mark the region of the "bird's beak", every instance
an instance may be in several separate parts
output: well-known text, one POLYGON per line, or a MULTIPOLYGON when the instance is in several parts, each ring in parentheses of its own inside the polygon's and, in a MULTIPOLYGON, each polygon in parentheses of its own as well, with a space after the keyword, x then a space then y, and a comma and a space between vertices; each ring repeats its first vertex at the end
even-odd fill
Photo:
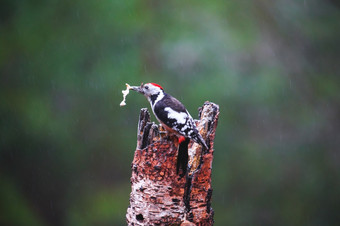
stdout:
POLYGON ((138 92, 142 94, 144 94, 142 87, 142 85, 140 86, 130 86, 130 89, 134 91, 138 92))

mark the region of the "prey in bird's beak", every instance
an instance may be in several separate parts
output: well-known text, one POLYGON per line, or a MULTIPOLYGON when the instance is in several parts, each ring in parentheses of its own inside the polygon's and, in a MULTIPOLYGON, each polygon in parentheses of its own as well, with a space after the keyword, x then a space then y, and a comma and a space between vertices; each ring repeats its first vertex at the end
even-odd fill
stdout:
POLYGON ((145 96, 147 95, 147 91, 148 87, 146 84, 145 87, 143 83, 142 82, 140 86, 130 86, 130 85, 126 83, 126 90, 122 90, 123 95, 123 99, 121 103, 120 102, 120 106, 124 106, 126 105, 125 100, 126 100, 126 96, 129 94, 129 90, 132 90, 142 94, 145 96))
POLYGON ((130 86, 130 89, 134 91, 138 92, 142 94, 144 94, 143 88, 143 84, 142 82, 140 86, 130 86))

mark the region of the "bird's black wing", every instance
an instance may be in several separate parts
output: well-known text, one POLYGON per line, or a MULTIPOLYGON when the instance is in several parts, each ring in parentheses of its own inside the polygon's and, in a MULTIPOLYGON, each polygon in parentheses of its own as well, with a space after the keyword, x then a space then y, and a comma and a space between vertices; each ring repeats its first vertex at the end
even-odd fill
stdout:
MULTIPOLYGON (((173 127, 173 124, 176 123, 176 120, 168 117, 168 112, 164 109, 167 107, 171 106, 171 109, 179 113, 188 113, 187 112, 187 111, 183 104, 175 98, 170 95, 165 93, 165 95, 163 99, 157 103, 156 104, 154 107, 154 112, 157 118, 161 121, 166 125, 170 127, 173 127)), ((186 116, 183 114, 182 114, 184 118, 186 116)))
POLYGON ((178 100, 170 95, 165 93, 164 101, 164 105, 167 106, 171 106, 172 109, 178 112, 185 112, 187 111, 184 105, 178 100))

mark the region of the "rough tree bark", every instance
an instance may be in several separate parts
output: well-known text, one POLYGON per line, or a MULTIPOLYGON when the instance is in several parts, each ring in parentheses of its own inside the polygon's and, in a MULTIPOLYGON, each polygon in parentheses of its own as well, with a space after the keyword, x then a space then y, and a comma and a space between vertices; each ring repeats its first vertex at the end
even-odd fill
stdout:
POLYGON ((218 120, 219 112, 219 106, 210 102, 205 102, 203 106, 199 110, 199 116, 200 120, 196 122, 197 127, 210 149, 203 152, 201 146, 191 141, 188 148, 189 154, 189 162, 187 175, 181 178, 176 172, 178 141, 177 137, 165 133, 163 128, 150 121, 150 115, 147 108, 141 109, 138 127, 137 142, 137 146, 132 164, 130 204, 127 210, 126 218, 128 225, 213 225, 213 210, 211 207, 211 198, 212 194, 211 181, 211 174, 213 155, 214 138, 218 120))

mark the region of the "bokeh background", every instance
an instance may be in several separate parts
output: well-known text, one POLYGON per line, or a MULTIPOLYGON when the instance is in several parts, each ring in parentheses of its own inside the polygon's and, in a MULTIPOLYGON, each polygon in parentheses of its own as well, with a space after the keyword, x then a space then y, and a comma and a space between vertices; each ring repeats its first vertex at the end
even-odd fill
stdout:
POLYGON ((221 112, 215 143, 215 157, 213 167, 213 202, 216 225, 334 225, 340 222, 340 121, 340 5, 336 0, 173 1, 146 0, 142 1, 38 0, 32 1, 2 0, 0 11, 0 225, 125 225, 125 214, 129 202, 130 182, 130 166, 136 145, 137 122, 140 108, 149 106, 145 98, 134 93, 127 96, 127 107, 119 107, 125 83, 138 86, 142 81, 160 83, 166 90, 185 104, 193 116, 197 117, 197 110, 207 99, 219 104, 221 112))

